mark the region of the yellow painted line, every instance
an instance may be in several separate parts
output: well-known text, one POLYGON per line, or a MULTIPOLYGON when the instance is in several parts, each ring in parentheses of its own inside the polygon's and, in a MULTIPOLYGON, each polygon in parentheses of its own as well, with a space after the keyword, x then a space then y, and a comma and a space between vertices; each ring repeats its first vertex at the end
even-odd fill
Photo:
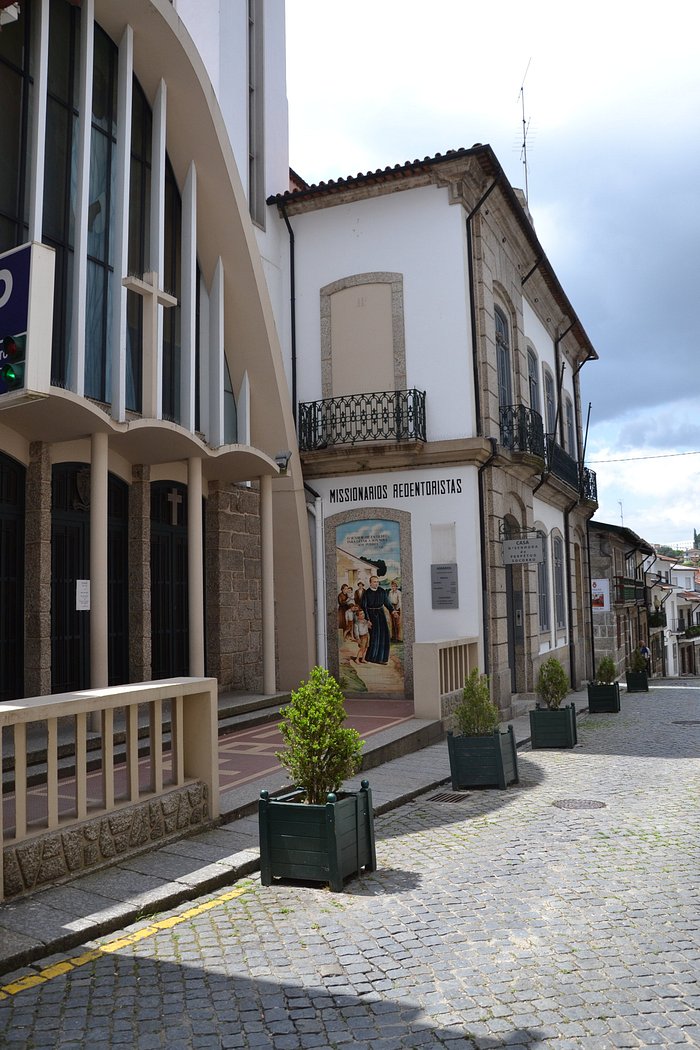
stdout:
POLYGON ((57 977, 62 976, 102 957, 119 951, 207 912, 228 902, 240 897, 250 889, 252 884, 247 881, 234 889, 176 915, 171 916, 150 924, 132 933, 116 939, 80 955, 49 966, 35 974, 30 974, 6 985, 0 987, 0 1000, 28 991, 57 977))

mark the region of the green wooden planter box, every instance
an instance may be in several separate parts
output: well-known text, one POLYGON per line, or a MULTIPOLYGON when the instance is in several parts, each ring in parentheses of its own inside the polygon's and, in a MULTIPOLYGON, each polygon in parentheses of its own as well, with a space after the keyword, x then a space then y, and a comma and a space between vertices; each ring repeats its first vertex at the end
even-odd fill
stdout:
POLYGON ((619 683, 616 682, 608 684, 594 684, 592 683, 588 685, 588 708, 590 713, 616 713, 620 712, 620 698, 619 683))
POLYGON ((577 742, 576 708, 573 703, 553 710, 546 708, 537 708, 529 712, 531 735, 531 745, 533 749, 558 748, 573 748, 577 742))
POLYGON ((633 692, 648 691, 648 676, 646 671, 626 671, 626 678, 627 692, 633 692))
POLYGON ((376 857, 372 797, 368 782, 363 779, 361 791, 356 793, 329 794, 324 805, 310 805, 299 801, 304 789, 299 789, 285 795, 271 798, 267 791, 262 791, 259 803, 259 822, 261 883, 266 886, 271 885, 274 878, 288 878, 328 883, 333 892, 342 892, 344 879, 364 870, 376 871, 376 857))
POLYGON ((505 733, 497 729, 489 736, 467 736, 448 733, 448 750, 453 791, 474 787, 498 787, 504 789, 510 784, 519 781, 517 758, 513 728, 511 724, 505 733))

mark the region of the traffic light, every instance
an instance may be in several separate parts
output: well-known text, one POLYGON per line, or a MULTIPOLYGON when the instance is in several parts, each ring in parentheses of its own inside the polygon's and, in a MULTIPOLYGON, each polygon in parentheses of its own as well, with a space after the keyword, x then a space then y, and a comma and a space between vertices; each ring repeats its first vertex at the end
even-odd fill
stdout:
POLYGON ((0 394, 23 389, 24 385, 26 335, 16 336, 6 336, 0 340, 0 394))

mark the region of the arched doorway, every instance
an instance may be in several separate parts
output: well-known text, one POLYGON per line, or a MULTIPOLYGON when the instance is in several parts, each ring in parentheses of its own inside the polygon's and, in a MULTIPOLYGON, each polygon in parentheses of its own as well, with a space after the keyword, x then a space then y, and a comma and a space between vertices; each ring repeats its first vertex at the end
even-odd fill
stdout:
POLYGON ((25 468, 19 463, 0 452, 0 643, 2 655, 0 662, 0 702, 20 698, 24 692, 24 551, 25 468))
MULTIPOLYGON (((511 693, 515 694, 522 691, 521 684, 524 666, 525 635, 524 585, 523 564, 508 564, 504 566, 505 576, 507 638, 508 661, 510 672, 511 693)), ((520 536, 520 527, 514 518, 508 517, 505 521, 504 539, 512 539, 520 536)))

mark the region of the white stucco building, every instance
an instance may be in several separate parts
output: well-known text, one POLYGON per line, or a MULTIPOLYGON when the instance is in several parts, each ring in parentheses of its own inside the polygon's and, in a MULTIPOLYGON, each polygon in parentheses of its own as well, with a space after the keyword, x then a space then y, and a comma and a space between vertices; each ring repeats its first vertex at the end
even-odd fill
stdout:
POLYGON ((480 666, 492 675, 494 694, 506 714, 531 704, 538 667, 553 652, 576 683, 588 676, 590 606, 585 525, 595 506, 595 478, 581 463, 582 433, 577 372, 596 355, 540 244, 521 196, 511 187, 490 147, 482 145, 315 186, 297 185, 271 199, 288 234, 295 272, 287 309, 290 337, 287 370, 298 401, 298 432, 305 478, 316 502, 318 594, 325 613, 328 664, 360 695, 414 695, 414 644, 476 642, 480 666), (401 593, 401 637, 379 646, 367 666, 358 667, 356 645, 342 633, 337 601, 347 573, 337 551, 366 557, 365 586, 373 574, 388 595, 392 577, 401 593), (504 565, 504 540, 523 540, 515 560, 504 565))

